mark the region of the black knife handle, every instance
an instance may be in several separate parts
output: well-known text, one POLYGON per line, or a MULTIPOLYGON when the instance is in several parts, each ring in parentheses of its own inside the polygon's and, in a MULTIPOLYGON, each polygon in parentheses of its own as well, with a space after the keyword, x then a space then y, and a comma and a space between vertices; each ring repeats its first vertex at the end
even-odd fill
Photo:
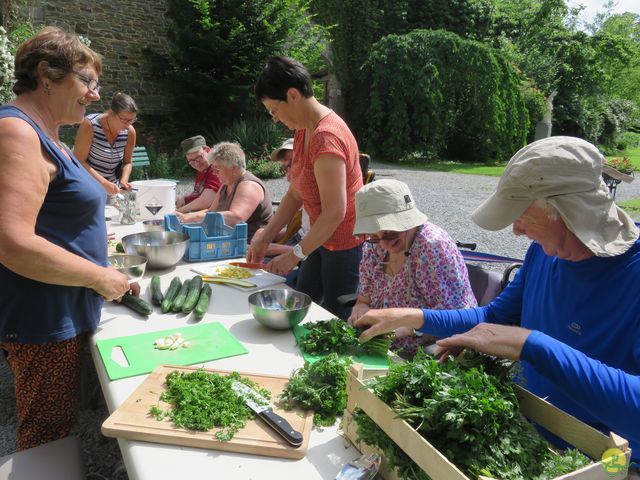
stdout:
POLYGON ((288 443, 295 447, 300 447, 303 442, 303 437, 301 433, 293 429, 289 422, 279 415, 273 412, 273 410, 269 408, 261 412, 259 416, 275 429, 288 443))

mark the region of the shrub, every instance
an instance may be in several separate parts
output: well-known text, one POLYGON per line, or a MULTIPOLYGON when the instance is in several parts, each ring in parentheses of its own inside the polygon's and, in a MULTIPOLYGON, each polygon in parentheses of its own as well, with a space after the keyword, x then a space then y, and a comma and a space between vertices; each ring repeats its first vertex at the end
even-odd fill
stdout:
POLYGON ((219 128, 211 128, 205 131, 205 135, 213 144, 223 141, 236 141, 243 147, 247 160, 247 169, 260 178, 276 178, 282 176, 279 162, 270 162, 270 152, 281 145, 285 138, 292 136, 290 132, 280 124, 276 124, 266 115, 238 120, 227 127, 219 128))
POLYGON ((14 67, 13 57, 9 40, 6 30, 0 26, 0 104, 6 103, 13 99, 14 95, 12 91, 14 67))
POLYGON ((364 68, 366 77, 371 79, 370 98, 367 119, 367 145, 376 156, 394 160, 416 151, 425 151, 427 157, 442 156, 468 161, 490 162, 507 160, 513 153, 525 144, 529 121, 521 88, 521 79, 500 53, 474 41, 464 40, 451 32, 417 30, 405 35, 389 35, 374 45, 364 68))

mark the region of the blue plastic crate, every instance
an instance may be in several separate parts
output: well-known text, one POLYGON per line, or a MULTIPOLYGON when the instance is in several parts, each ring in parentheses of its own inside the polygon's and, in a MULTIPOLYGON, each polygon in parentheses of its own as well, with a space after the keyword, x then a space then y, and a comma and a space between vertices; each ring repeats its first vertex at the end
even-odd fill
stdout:
POLYGON ((184 256, 184 260, 192 262, 217 260, 222 259, 244 257, 247 249, 248 227, 246 223, 240 223, 233 227, 226 225, 222 214, 217 212, 208 212, 201 224, 181 224, 175 214, 168 214, 164 216, 165 230, 174 231, 182 231, 189 236, 189 244, 184 256))

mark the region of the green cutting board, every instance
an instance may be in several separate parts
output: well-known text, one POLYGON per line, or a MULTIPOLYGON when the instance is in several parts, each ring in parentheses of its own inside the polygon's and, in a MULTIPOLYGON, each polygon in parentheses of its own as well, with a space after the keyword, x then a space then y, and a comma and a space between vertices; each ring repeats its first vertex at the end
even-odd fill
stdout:
MULTIPOLYGON (((359 363, 363 364, 365 368, 382 369, 389 367, 389 357, 387 356, 362 355, 356 356, 352 355, 351 357, 354 363, 359 363)), ((297 343, 300 338, 307 334, 309 330, 302 325, 296 325, 293 329, 293 333, 297 343)), ((306 362, 313 363, 327 355, 311 355, 305 352, 301 348, 301 352, 306 362)))
POLYGON ((109 378, 113 380, 144 374, 152 372, 157 366, 166 364, 179 365, 190 365, 248 353, 247 349, 219 322, 209 323, 146 333, 97 341, 96 344, 109 378), (190 345, 186 348, 179 348, 175 350, 159 350, 154 348, 154 341, 177 332, 181 333, 183 337, 190 345), (125 366, 119 364, 116 360, 112 359, 112 352, 115 347, 120 347, 129 365, 125 366))

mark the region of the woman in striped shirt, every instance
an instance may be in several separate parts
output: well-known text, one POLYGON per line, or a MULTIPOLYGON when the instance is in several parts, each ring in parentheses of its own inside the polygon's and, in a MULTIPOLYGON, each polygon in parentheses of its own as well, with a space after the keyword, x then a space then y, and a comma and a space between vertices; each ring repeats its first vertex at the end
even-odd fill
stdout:
POLYGON ((88 171, 103 187, 109 196, 119 193, 121 189, 128 190, 132 188, 129 182, 132 166, 131 160, 133 150, 136 144, 136 132, 133 125, 137 119, 138 107, 132 98, 126 94, 119 92, 112 98, 110 109, 106 112, 87 115, 79 127, 75 141, 74 154, 88 171))

